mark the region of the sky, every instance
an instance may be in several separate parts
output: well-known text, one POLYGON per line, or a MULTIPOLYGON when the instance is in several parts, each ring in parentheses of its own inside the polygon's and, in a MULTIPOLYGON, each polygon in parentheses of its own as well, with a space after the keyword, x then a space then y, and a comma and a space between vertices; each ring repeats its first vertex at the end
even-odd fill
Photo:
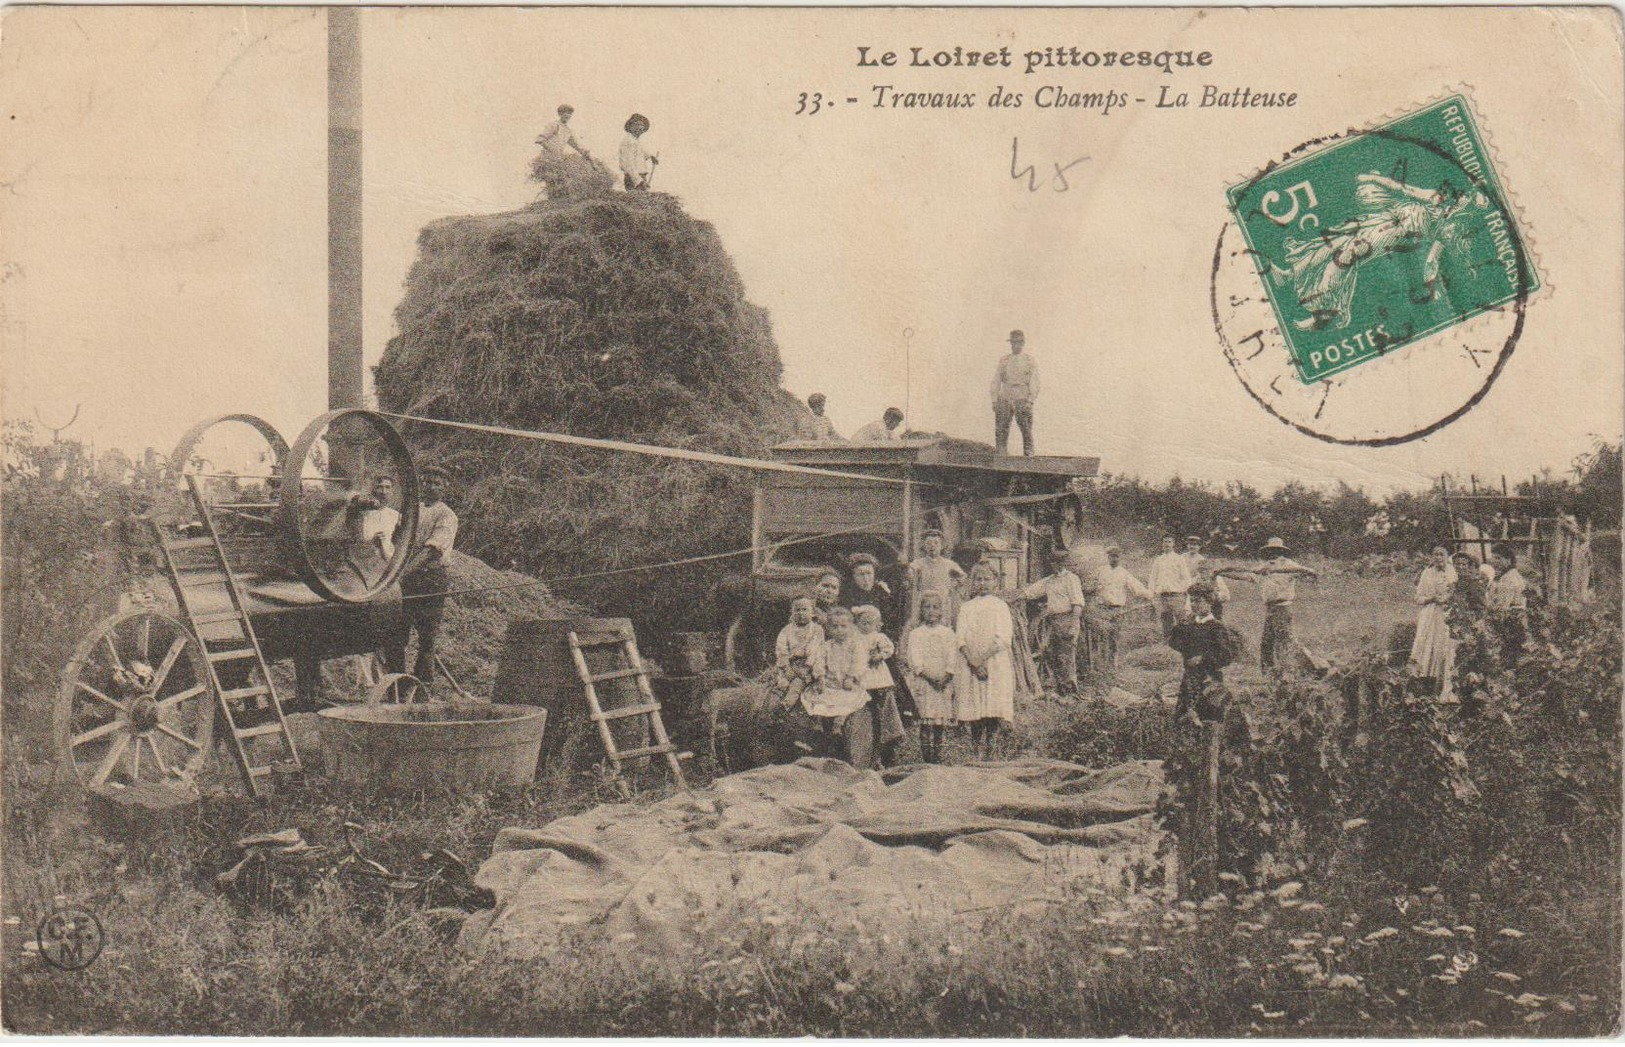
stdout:
MULTIPOLYGON (((770 310, 790 391, 827 393, 836 427, 849 433, 895 403, 918 428, 989 440, 988 382, 1010 328, 1023 328, 1044 380, 1036 412, 1040 452, 1099 456, 1109 472, 1257 483, 1346 481, 1377 491, 1425 485, 1442 472, 1521 478, 1545 465, 1561 470, 1598 435, 1617 439, 1625 397, 1620 32, 1614 11, 958 11, 388 9, 363 12, 365 340, 369 365, 382 355, 421 227, 439 217, 508 211, 531 203, 540 188, 526 180, 535 138, 561 101, 575 105, 577 138, 611 162, 628 112, 650 116, 649 147, 662 155, 655 184, 719 230, 752 300, 770 310), (1230 370, 1214 331, 1208 298, 1213 245, 1226 219, 1223 190, 1299 142, 1396 114, 1464 86, 1471 94, 1547 286, 1529 306, 1523 339, 1496 385, 1474 411, 1427 439, 1391 448, 1334 447, 1288 429, 1255 405, 1230 370), (1075 70, 857 68, 857 48, 1043 47, 1049 44, 1211 50, 1212 67, 1178 73, 1075 70), (1295 108, 1100 112, 1033 107, 1036 87, 1202 90, 1203 84, 1298 92, 1295 108), (876 83, 907 90, 1023 91, 1021 110, 911 111, 872 108, 876 83), (1010 178, 1013 142, 1023 165, 1067 165, 1067 192, 1010 178), (794 115, 802 92, 840 101, 817 114, 794 115)), ((326 406, 325 16, 301 8, 11 8, 0 25, 0 85, 8 133, 0 137, 0 406, 6 416, 59 424, 81 406, 70 435, 129 450, 168 447, 193 420, 235 410, 265 415, 289 438, 326 406)))

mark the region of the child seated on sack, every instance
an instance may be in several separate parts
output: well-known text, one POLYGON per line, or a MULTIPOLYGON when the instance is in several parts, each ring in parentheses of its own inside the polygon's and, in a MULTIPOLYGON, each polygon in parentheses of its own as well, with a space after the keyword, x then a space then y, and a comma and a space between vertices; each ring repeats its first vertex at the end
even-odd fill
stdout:
POLYGON ((776 688, 781 708, 790 709, 798 703, 804 690, 824 676, 824 660, 825 634, 823 629, 814 619, 814 599, 809 596, 799 596, 792 601, 789 622, 778 634, 775 647, 776 688))
POLYGON ((869 696, 862 685, 867 666, 867 645, 857 636, 851 610, 837 606, 826 610, 826 637, 823 650, 824 670, 820 686, 803 689, 800 700, 803 710, 812 717, 826 740, 827 755, 837 755, 835 739, 840 736, 845 718, 867 706, 869 696))

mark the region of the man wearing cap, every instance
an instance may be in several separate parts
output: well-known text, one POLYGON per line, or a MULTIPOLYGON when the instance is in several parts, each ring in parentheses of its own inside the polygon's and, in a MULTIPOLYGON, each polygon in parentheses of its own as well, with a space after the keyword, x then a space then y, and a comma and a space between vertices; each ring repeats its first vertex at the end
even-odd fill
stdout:
POLYGON ((1070 552, 1058 546, 1049 553, 1052 573, 1023 589, 1023 597, 1029 600, 1044 599, 1045 605, 1037 629, 1038 654, 1047 667, 1056 690, 1063 698, 1078 694, 1077 649, 1085 600, 1080 580, 1070 569, 1070 552))
POLYGON ((823 393, 816 392, 809 396, 807 402, 811 416, 800 416, 797 421, 797 437, 804 440, 834 442, 842 440, 825 414, 826 398, 823 393))
POLYGON ((1039 390, 1039 376, 1033 359, 1024 353, 1025 338, 1022 330, 1012 330, 1009 335, 1010 353, 1001 359, 996 369, 991 389, 995 421, 995 445, 1000 454, 1007 453, 1010 423, 1013 419, 1021 430, 1024 456, 1032 456, 1034 452, 1033 421, 1033 405, 1039 390))
POLYGON ((392 672, 404 672, 406 644, 415 628, 417 636, 417 653, 412 674, 426 685, 432 684, 435 664, 435 645, 449 588, 449 571, 446 561, 454 546, 458 527, 457 514, 443 501, 450 475, 442 468, 432 464, 421 472, 422 497, 420 502, 417 541, 408 559, 401 581, 404 619, 386 653, 386 668, 392 672))
POLYGON ((1296 595, 1296 577, 1318 578, 1318 572, 1289 559, 1290 550, 1280 537, 1271 537, 1262 549, 1263 563, 1251 570, 1227 569, 1217 574, 1256 583, 1265 604, 1265 617, 1260 645, 1260 664, 1265 673, 1285 669, 1294 642, 1292 608, 1296 595))
POLYGON ((573 149, 584 158, 590 159, 590 154, 579 145, 568 125, 574 110, 572 106, 565 104, 558 107, 556 120, 547 126, 536 140, 536 144, 541 146, 546 157, 553 160, 563 160, 566 147, 573 149))
POLYGON ((1154 598, 1150 590, 1121 563, 1121 548, 1114 544, 1106 546, 1107 566, 1099 572, 1086 620, 1092 666, 1107 672, 1115 672, 1115 667, 1122 616, 1132 598, 1138 597, 1151 602, 1154 598))
POLYGON ((619 148, 619 166, 623 173, 624 189, 631 191, 647 191, 658 157, 647 152, 640 142, 641 136, 650 129, 650 120, 641 114, 635 113, 629 117, 624 126, 627 133, 619 148))
POLYGON ((909 563, 912 602, 910 622, 919 620, 920 599, 928 592, 938 592, 943 599, 944 622, 951 626, 957 613, 959 598, 959 588, 966 576, 965 571, 951 558, 944 554, 944 538, 941 530, 926 529, 921 535, 922 555, 909 563))
POLYGON ((1148 583, 1157 603, 1162 634, 1166 639, 1181 616, 1186 600, 1186 593, 1193 581, 1188 562, 1177 550, 1175 537, 1168 535, 1162 539, 1162 552, 1152 561, 1148 583))
POLYGON ((860 443, 885 442, 899 439, 897 430, 904 418, 903 412, 895 407, 887 407, 881 420, 869 423, 861 428, 854 434, 853 442, 860 443))

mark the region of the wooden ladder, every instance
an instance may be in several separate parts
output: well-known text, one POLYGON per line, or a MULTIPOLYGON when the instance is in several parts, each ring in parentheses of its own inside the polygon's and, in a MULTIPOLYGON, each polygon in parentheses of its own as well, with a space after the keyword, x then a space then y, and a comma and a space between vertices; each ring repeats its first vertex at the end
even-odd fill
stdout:
POLYGON ((174 590, 179 611, 204 648, 209 681, 217 696, 220 716, 229 729, 233 754, 250 796, 263 797, 263 780, 277 771, 298 772, 304 769, 268 667, 252 626, 240 580, 231 567, 209 507, 192 475, 185 480, 204 533, 200 537, 185 537, 169 533, 156 519, 151 522, 167 575, 174 590), (275 739, 284 753, 268 762, 255 762, 264 738, 275 739), (219 609, 222 595, 227 609, 219 609))
POLYGON ((584 689, 591 718, 595 723, 613 771, 619 776, 625 761, 642 758, 663 757, 678 788, 688 790, 681 764, 691 753, 680 753, 669 737, 660 714, 661 706, 653 693, 647 669, 641 657, 633 630, 628 622, 599 632, 568 632, 568 642, 575 667, 584 689), (655 744, 619 750, 610 726, 611 721, 644 717, 655 744), (605 710, 599 698, 597 684, 629 678, 636 683, 637 704, 605 710), (589 665, 585 652, 595 649, 608 649, 616 652, 615 667, 607 671, 595 673, 589 665))

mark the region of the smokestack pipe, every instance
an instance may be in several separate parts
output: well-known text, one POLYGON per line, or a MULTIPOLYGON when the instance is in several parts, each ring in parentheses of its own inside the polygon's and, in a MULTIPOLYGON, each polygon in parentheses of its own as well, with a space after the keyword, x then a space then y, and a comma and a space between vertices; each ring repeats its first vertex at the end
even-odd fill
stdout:
POLYGON ((361 47, 358 10, 353 7, 327 7, 329 139, 328 146, 328 334, 329 342, 328 407, 334 409, 363 406, 362 237, 361 47))

